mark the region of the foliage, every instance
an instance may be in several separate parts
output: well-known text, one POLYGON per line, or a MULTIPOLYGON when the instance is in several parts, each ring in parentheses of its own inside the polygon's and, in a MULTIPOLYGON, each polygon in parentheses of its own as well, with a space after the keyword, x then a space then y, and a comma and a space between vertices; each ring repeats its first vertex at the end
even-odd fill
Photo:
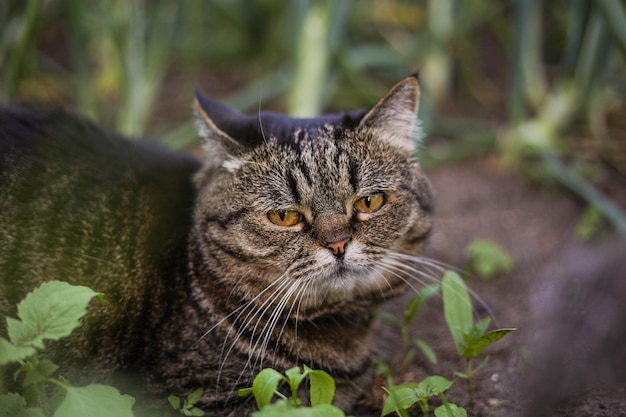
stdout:
POLYGON ((484 239, 474 239, 468 246, 466 250, 468 258, 468 262, 467 269, 475 274, 479 277, 486 279, 491 279, 498 273, 510 271, 514 266, 513 260, 509 253, 498 244, 490 240, 484 239))
POLYGON ((577 223, 575 229, 575 235, 578 240, 585 242, 589 240, 596 235, 597 235, 601 228, 603 219, 600 211, 592 205, 590 205, 584 210, 577 223))
POLYGON ((305 417, 312 416, 344 417, 344 413, 339 409, 331 405, 335 392, 335 386, 334 379, 326 372, 319 370, 313 370, 305 365, 302 372, 298 366, 287 370, 284 375, 274 369, 266 368, 260 371, 253 381, 252 387, 239 390, 239 396, 254 395, 259 411, 251 414, 256 417, 289 416, 305 417), (302 383, 308 377, 310 386, 309 393, 310 407, 305 407, 303 402, 298 396, 298 391, 302 383), (291 397, 287 397, 278 389, 280 383, 286 383, 291 393, 291 397), (274 398, 278 397, 277 401, 273 402, 274 398))
POLYGON ((45 340, 58 340, 69 335, 78 325, 81 318, 86 312, 87 305, 93 297, 102 296, 86 287, 74 286, 64 282, 53 281, 44 284, 27 295, 18 305, 18 319, 7 318, 8 340, 0 337, 0 365, 16 363, 21 367, 16 375, 23 376, 22 385, 25 391, 24 397, 15 393, 0 394, 0 408, 8 416, 40 417, 51 415, 55 417, 81 417, 87 415, 95 417, 107 417, 113 415, 121 417, 133 417, 132 408, 135 399, 121 394, 113 387, 96 384, 80 387, 74 387, 61 378, 52 378, 58 367, 42 354, 45 340), (50 387, 59 390, 53 399, 49 399, 50 387))
POLYGON ((456 375, 466 380, 468 391, 472 394, 471 377, 487 364, 488 356, 476 368, 472 368, 471 359, 480 356, 485 349, 516 329, 512 328, 505 328, 487 331, 490 321, 489 317, 474 323, 471 302, 465 284, 458 274, 452 271, 446 271, 442 281, 442 293, 445 319, 459 356, 465 359, 466 365, 465 372, 457 372, 456 375))
POLYGON ((438 396, 442 399, 443 404, 434 410, 435 416, 440 417, 466 417, 467 413, 464 409, 448 402, 444 394, 445 391, 453 385, 453 382, 439 376, 434 375, 426 378, 418 384, 414 383, 408 383, 395 386, 391 386, 385 390, 388 394, 380 417, 382 417, 394 412, 401 416, 407 415, 406 411, 415 404, 419 404, 423 414, 426 416, 431 412, 428 403, 429 397, 438 396))
POLYGON ((201 398, 204 392, 204 389, 198 389, 189 394, 186 398, 182 398, 172 395, 168 397, 168 401, 172 408, 177 411, 183 416, 189 416, 200 417, 205 415, 204 411, 194 406, 201 398))
POLYGON ((425 286, 414 295, 407 304, 403 312, 402 319, 399 319, 395 316, 382 310, 378 314, 387 324, 397 329, 400 333, 402 340, 401 362, 400 367, 408 365, 413 359, 417 353, 416 349, 422 352, 431 363, 437 363, 437 358, 435 353, 428 343, 418 338, 411 338, 409 334, 409 327, 424 302, 440 291, 440 284, 433 284, 425 286))
POLYGON ((107 125, 129 134, 159 134, 170 146, 180 147, 197 139, 188 109, 194 87, 211 89, 210 93, 241 110, 257 110, 268 106, 294 115, 308 115, 324 111, 370 106, 396 81, 419 68, 423 86, 420 114, 426 130, 445 139, 445 146, 426 146, 421 159, 426 165, 496 150, 507 167, 552 177, 592 204, 619 230, 626 232, 626 213, 610 197, 574 168, 581 163, 595 166, 597 171, 624 170, 623 151, 623 127, 609 121, 623 119, 623 98, 618 95, 624 80, 624 57, 626 53, 626 5, 618 0, 581 0, 490 2, 483 0, 364 1, 298 0, 286 3, 275 0, 226 0, 164 2, 156 0, 100 0, 85 2, 74 0, 10 0, 0 3, 0 67, 0 99, 33 102, 61 101, 107 125), (463 106, 463 116, 441 110, 463 106))

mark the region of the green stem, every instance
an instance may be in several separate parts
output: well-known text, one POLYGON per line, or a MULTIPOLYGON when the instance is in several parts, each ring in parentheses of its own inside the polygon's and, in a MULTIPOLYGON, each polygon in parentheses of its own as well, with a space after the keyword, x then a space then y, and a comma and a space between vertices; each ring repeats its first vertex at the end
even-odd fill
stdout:
POLYGON ((429 410, 428 402, 426 398, 419 400, 419 404, 423 415, 427 417, 430 412, 430 408, 429 410))
POLYGON ((586 0, 571 0, 568 9, 568 15, 567 30, 565 42, 565 46, 563 52, 562 67, 567 79, 573 76, 580 51, 586 24, 589 12, 589 2, 586 0))
POLYGON ((330 53, 330 43, 327 35, 332 7, 332 3, 327 0, 314 0, 307 9, 306 14, 302 22, 296 52, 296 66, 295 77, 288 101, 289 114, 298 117, 311 117, 319 114, 322 106, 322 100, 327 80, 328 64, 330 53))
POLYGON ((450 407, 449 403, 448 403, 447 399, 443 393, 441 393, 439 394, 443 404, 449 417, 454 417, 454 414, 450 407))
POLYGON ((470 400, 473 401, 473 396, 474 392, 473 387, 471 381, 472 372, 471 365, 471 358, 466 358, 466 371, 465 369, 466 377, 466 384, 468 393, 470 397, 470 400))
POLYGON ((89 54, 88 49, 89 37, 84 28, 86 2, 78 0, 66 0, 63 4, 63 10, 69 23, 68 28, 70 34, 69 39, 77 75, 76 78, 77 102, 81 112, 96 120, 98 116, 97 111, 93 83, 93 79, 89 65, 89 54))
POLYGON ((17 93, 18 85, 21 71, 26 53, 31 45, 40 12, 43 5, 43 0, 29 0, 26 11, 26 21, 22 29, 19 42, 10 57, 7 66, 6 92, 8 99, 14 99, 17 93))
POLYGON ((594 206, 613 224, 620 233, 626 235, 626 213, 622 210, 613 202, 593 186, 577 175, 565 165, 553 154, 544 152, 541 155, 546 165, 555 177, 574 192, 594 206))
POLYGON ((626 56, 626 13, 622 3, 618 0, 597 0, 596 3, 603 15, 605 21, 614 38, 617 42, 623 54, 626 56))

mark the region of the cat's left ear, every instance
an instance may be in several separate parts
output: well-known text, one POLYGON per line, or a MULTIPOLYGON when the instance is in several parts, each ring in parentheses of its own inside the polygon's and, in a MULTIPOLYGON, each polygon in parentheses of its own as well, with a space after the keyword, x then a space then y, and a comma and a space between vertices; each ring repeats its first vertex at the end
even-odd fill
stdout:
POLYGON ((392 145, 413 153, 415 149, 415 143, 419 138, 421 134, 416 114, 418 109, 420 89, 417 74, 406 78, 394 86, 364 117, 358 127, 371 131, 377 139, 386 141, 392 145))
POLYGON ((240 126, 244 125, 245 115, 225 105, 207 97, 197 91, 195 92, 194 107, 196 115, 196 122, 200 135, 207 140, 207 143, 216 145, 222 148, 229 154, 236 154, 243 149, 242 144, 234 138, 238 137, 236 129, 240 126))

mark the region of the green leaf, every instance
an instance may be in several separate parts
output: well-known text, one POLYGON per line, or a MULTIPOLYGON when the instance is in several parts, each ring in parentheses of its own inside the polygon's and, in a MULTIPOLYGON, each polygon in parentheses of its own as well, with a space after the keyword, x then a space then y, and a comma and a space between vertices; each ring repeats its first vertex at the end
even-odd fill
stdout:
POLYGON ((53 417, 83 417, 87 416, 92 417, 133 417, 132 407, 134 403, 134 398, 120 394, 119 391, 112 387, 103 385, 94 384, 84 387, 77 387, 65 386, 66 395, 53 417))
POLYGON ((310 399, 312 407, 322 404, 331 404, 335 394, 335 389, 336 389, 334 380, 327 372, 320 370, 312 370, 309 372, 310 384, 310 399))
POLYGON ((189 411, 191 411, 191 415, 195 417, 200 417, 205 415, 205 412, 202 410, 196 407, 194 407, 189 411))
POLYGON ((406 384, 398 385, 387 388, 382 387, 388 394, 388 396, 384 403, 382 412, 381 413, 381 417, 383 417, 391 413, 401 410, 406 410, 421 399, 417 394, 418 384, 412 383, 408 383, 406 384))
POLYGON ((297 409, 290 406, 286 400, 280 399, 274 403, 268 404, 264 407, 258 411, 252 413, 251 416, 254 417, 287 417, 292 415, 291 413, 297 409))
POLYGON ((31 346, 43 350, 43 339, 57 340, 68 335, 78 326, 80 318, 84 316, 88 303, 97 293, 87 287, 73 286, 65 282, 52 281, 43 284, 25 297, 18 305, 18 315, 21 321, 7 317, 8 334, 12 343, 19 347, 31 346))
POLYGON ((294 398, 302 381, 306 376, 310 370, 305 367, 305 371, 302 373, 299 367, 295 367, 285 371, 285 375, 287 376, 287 380, 289 384, 291 392, 294 398))
POLYGON ((445 405, 441 405, 434 410, 435 417, 467 417, 467 413, 465 409, 461 407, 459 407, 454 404, 449 403, 448 406, 452 414, 449 413, 445 405))
POLYGON ((36 363, 35 367, 27 370, 25 380, 24 378, 23 385, 24 387, 44 381, 52 375, 59 367, 47 359, 43 359, 36 363))
POLYGON ((172 395, 168 396, 168 401, 171 406, 174 410, 180 410, 181 406, 181 401, 180 397, 172 395))
POLYGON ((431 284, 422 288, 412 297, 404 311, 403 315, 405 324, 407 324, 411 322, 425 301, 427 300, 439 292, 440 288, 440 284, 431 284))
POLYGON ((286 381, 286 378, 277 371, 270 368, 266 368, 261 370, 254 380, 252 390, 259 409, 261 410, 270 403, 280 381, 286 381))
POLYGON ((504 337, 508 334, 516 330, 515 328, 503 328, 488 332, 476 339, 470 340, 468 344, 462 354, 462 356, 467 358, 471 357, 475 357, 481 354, 485 348, 486 348, 504 337))
POLYGON ((344 412, 340 409, 330 404, 318 404, 310 408, 312 412, 311 417, 345 417, 344 412))
POLYGON ((434 375, 426 378, 421 382, 418 385, 416 389, 416 395, 421 398, 427 398, 433 396, 438 395, 444 392, 452 386, 454 382, 440 376, 434 375))
POLYGON ((473 326, 472 311, 471 301, 464 282, 456 272, 452 271, 447 271, 442 280, 442 294, 444 309, 444 316, 449 329, 454 341, 458 353, 461 355, 465 348, 465 342, 462 334, 469 334, 473 326))
POLYGON ((201 399, 204 392, 203 388, 198 388, 200 389, 197 389, 187 396, 187 402, 189 405, 193 405, 196 403, 201 399))
POLYGON ((509 253, 498 244, 490 240, 484 239, 476 239, 468 245, 467 251, 469 262, 469 269, 482 278, 489 279, 494 277, 497 273, 511 270, 514 265, 513 260, 509 253))
POLYGON ((470 333, 473 339, 478 339, 476 338, 482 337, 489 325, 491 320, 490 317, 486 317, 474 324, 470 333))
POLYGON ((376 316, 380 317, 386 324, 397 328, 401 328, 402 327, 402 323, 401 322, 397 317, 390 313, 383 311, 377 311, 376 316))
POLYGON ((40 408, 28 408, 25 400, 22 396, 12 393, 0 395, 0 417, 46 417, 40 408))
POLYGON ((250 388, 243 388, 238 390, 238 396, 243 397, 253 394, 253 390, 252 387, 248 387, 250 388))
POLYGON ((4 338, 0 338, 0 365, 3 365, 15 362, 15 361, 29 357, 37 353, 34 348, 27 346, 16 346, 4 338))
POLYGON ((589 205, 584 211, 578 220, 575 226, 575 235, 578 240, 585 243, 598 233, 602 224, 603 218, 601 211, 595 205, 589 205))
POLYGON ((437 364, 438 361, 435 353, 432 349, 429 344, 428 344, 424 341, 420 339, 414 339, 414 344, 419 348, 429 361, 433 364, 437 364))
POLYGON ((292 406, 285 400, 279 400, 274 403, 268 405, 261 410, 251 414, 252 417, 345 417, 345 414, 339 409, 329 404, 319 404, 313 407, 300 407, 296 408, 292 406))
POLYGON ((389 377, 393 375, 393 371, 391 369, 382 359, 377 359, 375 365, 377 375, 378 374, 389 377))

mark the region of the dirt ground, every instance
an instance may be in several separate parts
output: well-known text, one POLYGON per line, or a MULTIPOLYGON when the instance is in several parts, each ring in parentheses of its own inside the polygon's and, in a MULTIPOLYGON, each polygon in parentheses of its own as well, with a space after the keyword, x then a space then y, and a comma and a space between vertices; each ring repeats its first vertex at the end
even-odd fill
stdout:
MULTIPOLYGON (((470 417, 522 416, 535 417, 596 416, 611 417, 626 416, 626 244, 607 232, 583 245, 574 238, 574 227, 584 206, 569 193, 556 189, 547 190, 499 170, 493 160, 486 157, 453 164, 428 172, 437 195, 435 229, 425 256, 462 268, 466 262, 465 248, 472 239, 485 238, 496 241, 509 251, 515 260, 515 269, 488 281, 468 277, 468 284, 480 299, 474 301, 477 317, 490 314, 497 327, 515 327, 519 330, 486 349, 490 359, 486 367, 473 381, 475 392, 473 399, 469 398, 463 382, 459 380, 447 393, 448 400, 466 408, 470 417)), ((411 334, 428 342, 438 355, 439 362, 434 366, 419 355, 408 368, 397 377, 396 383, 411 380, 418 382, 428 375, 439 375, 455 380, 454 371, 462 371, 464 364, 458 357, 445 324, 440 301, 431 299, 416 317, 411 334)), ((379 342, 389 354, 387 361, 393 362, 399 339, 393 330, 383 329, 379 342)), ((381 379, 375 383, 366 405, 357 414, 378 416, 372 405, 382 401, 381 379)), ((393 302, 387 308, 400 313, 405 303, 393 302)), ((422 415, 418 409, 412 415, 422 415)))

